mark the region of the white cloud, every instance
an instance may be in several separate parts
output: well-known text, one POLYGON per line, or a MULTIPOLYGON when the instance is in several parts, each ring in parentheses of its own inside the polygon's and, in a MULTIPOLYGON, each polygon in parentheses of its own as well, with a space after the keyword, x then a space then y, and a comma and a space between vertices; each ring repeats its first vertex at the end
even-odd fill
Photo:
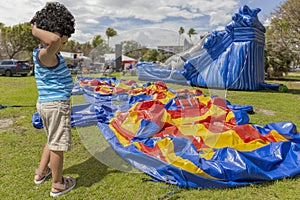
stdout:
POLYGON ((98 24, 99 22, 95 19, 89 18, 91 19, 87 19, 86 18, 85 23, 94 24, 98 24))
MULTIPOLYGON (((261 6, 270 10, 271 3, 275 8, 281 0, 268 0, 264 1, 252 0, 191 0, 187 1, 177 0, 152 0, 150 1, 138 0, 60 0, 72 13, 75 17, 76 21, 76 31, 72 38, 82 42, 90 41, 95 34, 101 34, 105 40, 105 32, 106 28, 111 27, 117 30, 121 36, 127 32, 132 32, 127 36, 130 40, 135 34, 137 38, 151 39, 155 42, 163 42, 177 39, 172 39, 171 35, 178 35, 179 27, 183 26, 187 32, 189 28, 194 28, 199 34, 224 27, 231 19, 232 14, 238 11, 239 6, 249 3, 254 6, 261 6), (145 29, 150 30, 155 28, 159 27, 154 33, 152 30, 150 35, 145 34, 145 29), (171 31, 161 31, 168 28, 171 31), (162 34, 172 34, 168 36, 162 34)), ((32 18, 35 12, 43 7, 48 0, 5 0, 1 2, 0 13, 0 21, 6 25, 10 26, 28 21, 32 18)))
POLYGON ((157 27, 145 27, 143 28, 130 30, 119 33, 118 36, 111 38, 110 44, 114 45, 115 44, 125 40, 134 40, 148 47, 155 47, 159 45, 177 45, 178 43, 178 34, 176 31, 168 29, 164 29, 157 27))
POLYGON ((95 34, 91 33, 84 33, 80 30, 76 30, 75 34, 71 36, 73 37, 69 38, 72 40, 80 41, 83 42, 90 41, 92 40, 95 34))

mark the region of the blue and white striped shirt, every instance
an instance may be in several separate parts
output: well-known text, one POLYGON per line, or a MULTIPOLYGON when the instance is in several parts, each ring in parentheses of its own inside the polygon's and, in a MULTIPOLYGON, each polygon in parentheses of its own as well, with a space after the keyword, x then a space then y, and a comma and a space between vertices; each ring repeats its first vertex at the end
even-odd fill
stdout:
POLYGON ((38 91, 38 102, 49 102, 63 100, 70 100, 71 92, 73 88, 72 76, 70 72, 64 59, 60 53, 57 54, 59 61, 58 65, 54 67, 47 67, 43 66, 39 60, 38 55, 41 49, 38 48, 33 51, 34 70, 38 91))

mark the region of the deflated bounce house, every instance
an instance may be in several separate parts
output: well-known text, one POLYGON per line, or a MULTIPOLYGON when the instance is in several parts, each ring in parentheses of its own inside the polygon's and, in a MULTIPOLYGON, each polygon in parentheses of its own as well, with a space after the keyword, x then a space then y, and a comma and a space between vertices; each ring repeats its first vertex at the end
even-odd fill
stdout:
MULTIPOLYGON (((292 122, 282 122, 259 125, 249 123, 248 113, 251 109, 244 106, 233 105, 226 100, 217 96, 206 96, 200 89, 189 90, 185 89, 177 90, 167 87, 165 83, 161 81, 139 84, 134 81, 118 80, 114 78, 102 78, 78 77, 72 94, 85 99, 86 104, 73 105, 71 125, 75 127, 96 126, 94 141, 103 136, 113 150, 132 167, 151 176, 153 180, 160 181, 186 188, 224 188, 242 186, 294 176, 300 174, 300 135, 292 122)), ((34 113, 32 123, 37 128, 42 128, 43 124, 37 114, 34 113)), ((93 147, 101 149, 104 141, 93 147)), ((82 135, 88 134, 82 130, 82 135)))
MULTIPOLYGON (((175 90, 166 86, 163 81, 149 82, 141 84, 132 80, 128 81, 109 78, 77 77, 73 91, 73 96, 84 100, 85 104, 72 105, 71 124, 75 127, 96 127, 97 134, 103 136, 113 150, 131 166, 148 175, 154 180, 176 185, 185 188, 225 188, 242 186, 296 176, 300 174, 300 134, 293 122, 280 122, 263 125, 256 125, 249 122, 248 114, 251 110, 251 106, 241 106, 232 104, 227 100, 217 96, 207 96, 200 89, 186 90, 188 89, 175 90)), ((240 89, 255 89, 263 78, 259 76, 261 72, 256 67, 260 62, 254 61, 253 48, 262 52, 263 44, 257 35, 263 32, 263 28, 246 28, 246 30, 252 30, 252 34, 245 36, 246 42, 243 38, 244 31, 234 32, 236 22, 228 27, 228 32, 219 32, 216 38, 228 38, 221 46, 210 50, 201 50, 211 69, 219 63, 221 75, 225 74, 229 71, 244 80, 248 80, 247 84, 232 81, 230 85, 234 86, 240 89), (247 64, 241 66, 239 73, 231 68, 226 70, 222 68, 222 59, 227 62, 229 66, 237 66, 238 62, 247 64), (244 54, 229 62, 228 57, 236 48, 244 54), (253 79, 246 76, 244 72, 251 73, 243 66, 251 66, 253 71, 259 78, 253 79), (238 38, 234 37, 238 33, 238 38)), ((184 72, 188 74, 190 68, 195 69, 200 66, 194 65, 199 57, 195 56, 186 62, 184 72)), ((35 128, 42 128, 43 124, 36 112, 31 120, 35 128)), ((203 79, 198 78, 202 73, 212 78, 213 74, 201 69, 192 80, 199 81, 203 79)), ((252 11, 243 6, 240 12, 256 16, 258 10, 252 11)), ((255 24, 248 21, 239 20, 239 24, 255 24)), ((230 82, 217 82, 217 86, 225 85, 230 82)), ((238 14, 235 19, 249 19, 238 14)))
POLYGON ((139 65, 139 80, 147 80, 151 81, 158 80, 163 80, 167 82, 183 84, 189 84, 193 86, 243 90, 259 90, 264 81, 264 37, 265 29, 258 19, 257 15, 260 11, 259 8, 251 10, 247 5, 240 8, 239 12, 234 14, 230 23, 226 26, 224 31, 213 31, 210 35, 206 35, 200 43, 185 52, 178 54, 182 59, 182 69, 175 69, 171 70, 164 68, 160 68, 152 64, 143 64, 139 65))

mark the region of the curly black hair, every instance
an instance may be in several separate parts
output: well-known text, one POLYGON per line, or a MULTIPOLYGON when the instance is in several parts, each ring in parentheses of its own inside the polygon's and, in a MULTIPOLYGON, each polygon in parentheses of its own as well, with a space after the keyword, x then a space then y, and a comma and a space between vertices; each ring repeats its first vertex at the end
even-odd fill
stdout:
POLYGON ((35 15, 30 22, 32 24, 36 23, 36 26, 39 28, 47 31, 60 33, 61 36, 65 35, 66 36, 71 37, 71 36, 75 31, 75 19, 73 16, 66 7, 62 4, 58 2, 47 2, 45 7, 35 13, 35 15))

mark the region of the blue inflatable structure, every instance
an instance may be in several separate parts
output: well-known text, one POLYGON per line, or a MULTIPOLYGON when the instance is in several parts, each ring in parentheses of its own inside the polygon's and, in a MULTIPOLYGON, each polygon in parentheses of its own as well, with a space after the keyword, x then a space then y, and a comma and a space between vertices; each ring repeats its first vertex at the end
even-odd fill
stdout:
POLYGON ((264 83, 264 55, 265 29, 259 20, 257 15, 261 10, 258 8, 252 10, 247 5, 240 8, 239 12, 234 14, 231 22, 227 25, 223 31, 214 31, 204 40, 203 45, 198 51, 186 59, 182 70, 176 70, 162 69, 152 65, 146 64, 139 66, 139 80, 162 80, 166 82, 184 84, 188 84, 195 86, 214 88, 234 89, 241 90, 259 90, 262 83, 264 83))
POLYGON ((170 83, 180 84, 184 85, 188 85, 188 83, 186 78, 184 75, 182 70, 172 70, 164 68, 160 68, 157 64, 153 63, 147 63, 145 62, 141 64, 137 64, 138 70, 138 78, 139 80, 150 81, 162 81, 170 83))

